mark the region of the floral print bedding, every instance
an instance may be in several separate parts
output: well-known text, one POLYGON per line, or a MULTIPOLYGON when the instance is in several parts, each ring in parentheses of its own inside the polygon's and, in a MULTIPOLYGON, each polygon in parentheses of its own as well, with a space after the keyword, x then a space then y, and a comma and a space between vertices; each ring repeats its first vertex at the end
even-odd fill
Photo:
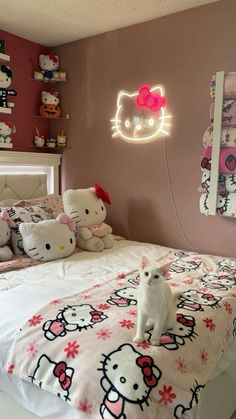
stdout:
POLYGON ((55 299, 32 316, 18 332, 11 350, 6 368, 8 373, 16 375, 56 395, 93 419, 155 418, 160 419, 181 418, 182 414, 189 411, 198 403, 202 392, 217 362, 236 332, 236 260, 173 250, 161 257, 160 264, 170 263, 167 279, 173 290, 178 291, 179 297, 176 301, 176 328, 162 335, 160 346, 150 346, 151 330, 147 331, 145 341, 141 343, 134 343, 137 309, 137 289, 139 281, 138 271, 130 273, 123 273, 101 285, 97 284, 84 292, 60 299, 55 299))

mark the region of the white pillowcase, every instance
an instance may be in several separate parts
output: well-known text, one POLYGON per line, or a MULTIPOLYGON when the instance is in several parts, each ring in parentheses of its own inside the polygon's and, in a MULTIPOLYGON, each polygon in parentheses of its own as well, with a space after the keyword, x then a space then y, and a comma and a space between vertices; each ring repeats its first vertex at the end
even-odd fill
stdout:
POLYGON ((32 222, 37 223, 48 219, 48 215, 41 207, 37 206, 30 206, 32 207, 22 208, 18 207, 4 208, 8 213, 10 217, 15 223, 16 227, 12 228, 11 234, 11 238, 14 252, 17 256, 21 256, 26 254, 23 247, 22 240, 22 236, 20 232, 19 227, 21 223, 25 223, 32 222))

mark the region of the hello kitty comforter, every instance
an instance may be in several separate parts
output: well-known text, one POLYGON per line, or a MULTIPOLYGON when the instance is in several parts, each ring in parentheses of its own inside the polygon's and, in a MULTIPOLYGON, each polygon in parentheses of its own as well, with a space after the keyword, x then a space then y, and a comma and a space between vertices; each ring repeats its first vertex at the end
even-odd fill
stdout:
POLYGON ((154 347, 149 342, 152 331, 147 331, 145 343, 133 343, 137 315, 136 298, 139 279, 137 271, 127 274, 123 273, 103 284, 96 284, 86 291, 66 298, 53 300, 32 316, 21 329, 16 337, 9 356, 7 367, 8 373, 18 376, 56 395, 92 418, 114 419, 139 418, 161 419, 180 418, 184 412, 189 412, 197 402, 203 389, 220 357, 236 332, 236 262, 232 260, 178 251, 167 251, 159 261, 163 263, 171 262, 167 279, 172 288, 182 292, 177 302, 176 329, 161 336, 161 345, 154 347))

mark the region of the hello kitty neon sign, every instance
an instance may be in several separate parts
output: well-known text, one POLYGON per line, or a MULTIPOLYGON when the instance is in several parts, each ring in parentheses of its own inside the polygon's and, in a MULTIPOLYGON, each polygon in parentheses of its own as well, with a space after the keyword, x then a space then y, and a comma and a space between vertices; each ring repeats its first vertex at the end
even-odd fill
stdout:
POLYGON ((112 137, 118 136, 129 142, 137 142, 142 143, 151 141, 157 138, 158 136, 169 135, 168 129, 171 125, 167 122, 171 116, 166 111, 166 98, 164 94, 164 90, 162 86, 158 85, 151 87, 143 84, 137 92, 131 93, 124 91, 120 91, 117 98, 117 107, 115 117, 111 120, 113 124, 112 128, 113 132, 112 137))

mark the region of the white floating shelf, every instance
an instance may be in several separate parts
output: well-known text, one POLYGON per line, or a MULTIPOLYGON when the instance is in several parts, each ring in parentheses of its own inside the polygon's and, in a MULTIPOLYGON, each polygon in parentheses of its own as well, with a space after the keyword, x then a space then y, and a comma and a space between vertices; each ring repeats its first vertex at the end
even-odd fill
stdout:
POLYGON ((11 143, 0 143, 0 148, 9 148, 7 149, 13 148, 13 144, 11 143))
POLYGON ((8 108, 0 107, 0 113, 11 114, 12 111, 11 108, 8 108))
POLYGON ((0 53, 0 60, 2 61, 9 62, 10 60, 10 56, 6 54, 0 53))

